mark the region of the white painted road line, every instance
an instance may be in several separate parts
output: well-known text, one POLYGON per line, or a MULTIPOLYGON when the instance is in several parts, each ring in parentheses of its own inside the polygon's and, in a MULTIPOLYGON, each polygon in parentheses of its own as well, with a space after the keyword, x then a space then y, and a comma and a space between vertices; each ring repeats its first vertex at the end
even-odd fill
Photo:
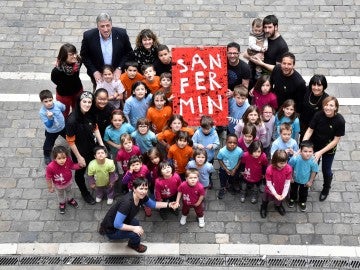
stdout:
MULTIPOLYGON (((0 79, 9 80, 50 80, 50 73, 22 72, 0 72, 0 79)), ((359 84, 360 82, 360 76, 326 76, 328 84, 329 83, 350 84, 359 84)), ((81 80, 85 81, 89 81, 90 80, 87 74, 81 72, 80 76, 81 80)), ((307 82, 310 80, 311 76, 303 76, 304 80, 307 82)))

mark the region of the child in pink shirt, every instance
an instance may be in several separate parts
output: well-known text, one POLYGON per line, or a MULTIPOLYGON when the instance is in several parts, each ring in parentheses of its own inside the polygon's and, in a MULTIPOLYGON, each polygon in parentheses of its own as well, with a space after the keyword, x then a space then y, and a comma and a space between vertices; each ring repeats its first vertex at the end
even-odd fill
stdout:
POLYGON ((238 146, 245 152, 249 151, 248 150, 249 145, 254 141, 257 141, 258 139, 256 136, 257 131, 255 125, 250 123, 247 123, 244 127, 242 131, 242 135, 239 137, 238 142, 238 146))
POLYGON ((249 145, 247 153, 245 152, 241 159, 241 163, 245 169, 242 173, 243 178, 241 191, 240 196, 240 200, 242 203, 245 202, 245 199, 247 191, 251 191, 250 202, 253 204, 257 203, 258 199, 258 193, 261 181, 263 178, 268 162, 266 155, 263 151, 262 145, 260 141, 254 141, 249 145))
POLYGON ((201 228, 205 226, 203 204, 202 204, 205 194, 205 189, 199 181, 199 173, 197 169, 188 169, 186 172, 186 181, 182 182, 178 189, 178 192, 176 202, 178 206, 181 198, 182 200, 182 216, 180 220, 181 226, 186 224, 187 215, 189 214, 190 208, 194 208, 196 214, 198 218, 199 227, 201 228))
MULTIPOLYGON (((123 177, 122 182, 123 184, 127 185, 129 191, 133 190, 133 181, 138 178, 144 178, 148 179, 148 183, 150 179, 150 172, 146 165, 144 165, 140 156, 134 155, 136 156, 132 156, 128 162, 128 169, 123 177)), ((148 207, 144 205, 143 207, 145 212, 146 217, 150 217, 152 214, 151 208, 148 207)))
POLYGON ((66 202, 75 208, 78 208, 78 204, 74 198, 72 193, 71 186, 73 182, 72 174, 72 170, 77 170, 81 168, 79 164, 75 164, 72 160, 68 151, 64 146, 55 146, 52 151, 53 159, 46 167, 46 179, 48 187, 49 192, 53 193, 55 190, 58 198, 60 214, 65 214, 66 202))
MULTIPOLYGON (((179 175, 175 171, 174 165, 168 160, 160 162, 159 167, 159 173, 158 171, 159 177, 155 181, 155 201, 163 201, 168 202, 175 201, 177 196, 178 187, 179 187, 181 183, 181 179, 179 175)), ((162 219, 165 220, 167 216, 169 209, 162 208, 159 213, 162 219)), ((178 215, 178 209, 172 211, 175 213, 173 214, 178 215)))
POLYGON ((276 210, 278 211, 281 216, 285 215, 285 210, 282 204, 282 202, 286 197, 288 193, 292 176, 292 170, 291 166, 287 164, 288 156, 285 150, 276 150, 272 157, 271 163, 266 170, 265 179, 266 177, 266 186, 265 191, 263 194, 263 199, 260 211, 261 218, 266 218, 267 214, 267 206, 269 201, 272 200, 274 201, 276 210))

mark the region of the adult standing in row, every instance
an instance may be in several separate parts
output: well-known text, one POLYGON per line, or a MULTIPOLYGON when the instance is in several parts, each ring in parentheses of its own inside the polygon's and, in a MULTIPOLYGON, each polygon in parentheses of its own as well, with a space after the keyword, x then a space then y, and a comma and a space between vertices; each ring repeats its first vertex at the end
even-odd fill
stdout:
POLYGON ((82 83, 79 76, 82 63, 75 46, 71 44, 67 43, 60 47, 59 53, 58 53, 56 65, 53 69, 51 73, 51 78, 52 82, 56 85, 56 99, 65 105, 65 110, 63 113, 64 117, 66 118, 70 112, 70 108, 74 110, 77 98, 82 93, 83 89, 82 83))
POLYGON ((80 54, 87 69, 87 73, 90 77, 95 90, 96 86, 96 81, 102 81, 101 71, 105 64, 110 65, 115 69, 114 76, 115 80, 120 78, 121 70, 127 60, 131 55, 133 51, 131 45, 128 34, 125 29, 112 26, 112 21, 111 16, 107 13, 101 13, 96 17, 97 28, 92 29, 84 32, 80 54))
POLYGON ((249 86, 249 82, 251 75, 250 67, 247 63, 243 61, 239 58, 240 54, 240 46, 237 42, 232 42, 227 45, 227 60, 228 82, 228 88, 233 91, 235 86, 238 85, 242 85, 246 87, 247 89, 249 86))
POLYGON ((304 136, 303 140, 311 140, 314 144, 314 157, 316 161, 322 160, 322 172, 324 180, 323 187, 319 197, 320 202, 326 200, 330 190, 332 181, 333 180, 332 165, 337 148, 338 143, 340 142, 340 138, 345 135, 345 121, 342 115, 338 113, 339 105, 338 100, 332 96, 328 96, 323 100, 322 105, 323 110, 316 112, 310 123, 309 127, 304 136))
POLYGON ((133 53, 134 53, 134 59, 138 64, 140 72, 141 70, 143 65, 145 65, 149 64, 153 65, 156 59, 158 59, 157 50, 159 43, 158 39, 156 35, 152 30, 148 29, 145 29, 141 30, 136 39, 136 46, 133 53))
POLYGON ((287 52, 281 57, 281 61, 280 65, 276 65, 273 69, 270 77, 270 81, 273 88, 273 92, 276 94, 277 98, 278 105, 281 106, 285 100, 291 99, 295 101, 296 105, 296 112, 301 113, 302 110, 303 100, 306 90, 307 90, 305 81, 300 74, 294 69, 295 63, 295 55, 289 52, 287 52))
POLYGON ((325 75, 316 74, 310 79, 308 87, 304 97, 302 107, 302 111, 300 115, 300 129, 301 129, 300 133, 301 135, 300 140, 301 142, 303 137, 306 131, 309 126, 310 122, 313 117, 315 113, 322 110, 322 101, 329 95, 325 91, 327 87, 327 81, 325 75))
MULTIPOLYGON (((259 57, 255 56, 249 57, 249 60, 255 64, 260 66, 268 72, 265 73, 269 73, 272 71, 276 64, 281 62, 281 57, 284 53, 289 51, 288 46, 286 42, 280 34, 278 28, 278 18, 274 15, 267 15, 263 20, 263 29, 265 36, 268 40, 268 49, 264 53, 264 59, 260 59, 259 57)), ((282 103, 277 103, 280 105, 282 103)))
POLYGON ((75 181, 78 186, 82 196, 85 201, 90 204, 95 204, 95 200, 91 195, 87 188, 84 176, 86 171, 86 167, 93 158, 93 150, 96 145, 104 145, 96 123, 94 119, 89 112, 94 98, 92 92, 84 91, 79 98, 74 111, 68 116, 66 123, 66 139, 72 152, 72 156, 74 163, 79 163, 82 169, 75 171, 75 181))

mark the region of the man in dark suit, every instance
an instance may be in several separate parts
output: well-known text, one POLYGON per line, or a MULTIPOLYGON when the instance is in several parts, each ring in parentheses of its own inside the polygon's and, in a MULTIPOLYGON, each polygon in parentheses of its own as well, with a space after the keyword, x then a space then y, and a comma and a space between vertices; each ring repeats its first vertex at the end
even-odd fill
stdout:
POLYGON ((98 27, 84 32, 80 54, 83 62, 87 69, 87 73, 90 77, 95 89, 96 85, 96 81, 101 81, 102 79, 101 73, 102 69, 105 64, 110 65, 115 69, 114 76, 115 79, 119 79, 121 73, 121 69, 128 58, 131 57, 133 50, 128 36, 126 30, 122 28, 112 27, 112 20, 110 15, 106 13, 100 13, 97 17, 96 22, 98 27))

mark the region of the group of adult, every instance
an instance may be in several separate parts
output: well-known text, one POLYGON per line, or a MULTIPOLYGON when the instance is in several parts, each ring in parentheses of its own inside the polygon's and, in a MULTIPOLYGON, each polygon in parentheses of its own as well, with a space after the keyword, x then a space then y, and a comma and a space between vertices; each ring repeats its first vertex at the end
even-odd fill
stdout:
MULTIPOLYGON (((270 79, 272 90, 276 95, 279 106, 286 100, 291 99, 295 101, 296 107, 296 111, 299 115, 301 128, 301 140, 311 140, 314 144, 314 154, 316 161, 321 162, 322 173, 324 181, 322 189, 319 196, 319 201, 324 201, 328 196, 333 177, 332 165, 337 147, 341 137, 345 135, 345 121, 342 115, 338 113, 339 107, 339 103, 336 97, 330 96, 325 92, 327 85, 327 81, 324 75, 316 74, 310 80, 308 86, 300 73, 295 70, 295 55, 289 51, 287 43, 279 33, 278 20, 275 15, 268 15, 263 20, 263 29, 265 36, 268 40, 268 48, 262 59, 257 56, 250 56, 244 51, 243 56, 249 60, 249 64, 248 63, 240 59, 240 45, 234 42, 229 43, 227 47, 228 73, 229 88, 232 89, 236 85, 241 84, 251 89, 255 83, 254 75, 249 65, 252 64, 262 67, 264 73, 270 74, 270 79)), ((248 92, 252 95, 252 89, 248 92)))
MULTIPOLYGON (((149 59, 149 55, 153 55, 154 46, 146 46, 146 40, 142 43, 137 42, 137 46, 144 46, 140 49, 135 47, 136 54, 132 48, 129 37, 125 29, 112 26, 112 20, 109 14, 101 13, 96 20, 97 28, 84 32, 80 53, 81 59, 77 53, 76 48, 70 44, 64 44, 60 49, 56 66, 52 71, 51 78, 56 85, 56 96, 58 100, 65 104, 67 109, 65 113, 67 117, 66 133, 74 161, 80 163, 84 168, 75 172, 75 180, 85 201, 90 204, 96 203, 87 188, 84 176, 87 164, 93 159, 93 149, 96 144, 103 145, 102 137, 104 129, 109 123, 109 116, 111 109, 108 104, 106 91, 98 91, 94 94, 84 90, 79 75, 82 62, 86 66, 87 72, 93 84, 102 79, 101 72, 104 65, 110 65, 115 68, 115 78, 119 78, 126 61, 133 57, 149 59), (69 115, 71 106, 72 111, 69 115)), ((278 20, 273 14, 263 18, 263 27, 265 35, 268 39, 268 48, 264 55, 264 59, 254 56, 247 56, 249 61, 263 68, 264 72, 271 73, 271 83, 280 105, 285 100, 291 98, 296 102, 302 128, 301 133, 304 140, 311 139, 315 146, 315 158, 322 161, 322 171, 324 179, 324 184, 320 196, 320 200, 325 200, 328 195, 333 175, 331 168, 337 145, 345 132, 345 122, 342 116, 338 113, 339 105, 337 99, 326 94, 327 82, 324 75, 316 75, 311 78, 308 87, 302 77, 295 69, 295 56, 289 52, 287 44, 278 31, 278 20)), ((139 244, 143 230, 134 217, 142 204, 147 204, 154 207, 164 207, 169 206, 149 201, 145 193, 147 190, 146 183, 140 181, 138 185, 134 185, 134 191, 127 195, 128 202, 120 201, 111 208, 105 219, 108 226, 112 226, 114 230, 110 233, 114 237, 130 237, 129 245, 138 251, 143 252, 145 248, 139 244)), ((228 85, 231 90, 237 85, 241 84, 251 89, 255 82, 249 64, 240 59, 240 47, 238 43, 232 42, 227 45, 228 75, 228 85)))

